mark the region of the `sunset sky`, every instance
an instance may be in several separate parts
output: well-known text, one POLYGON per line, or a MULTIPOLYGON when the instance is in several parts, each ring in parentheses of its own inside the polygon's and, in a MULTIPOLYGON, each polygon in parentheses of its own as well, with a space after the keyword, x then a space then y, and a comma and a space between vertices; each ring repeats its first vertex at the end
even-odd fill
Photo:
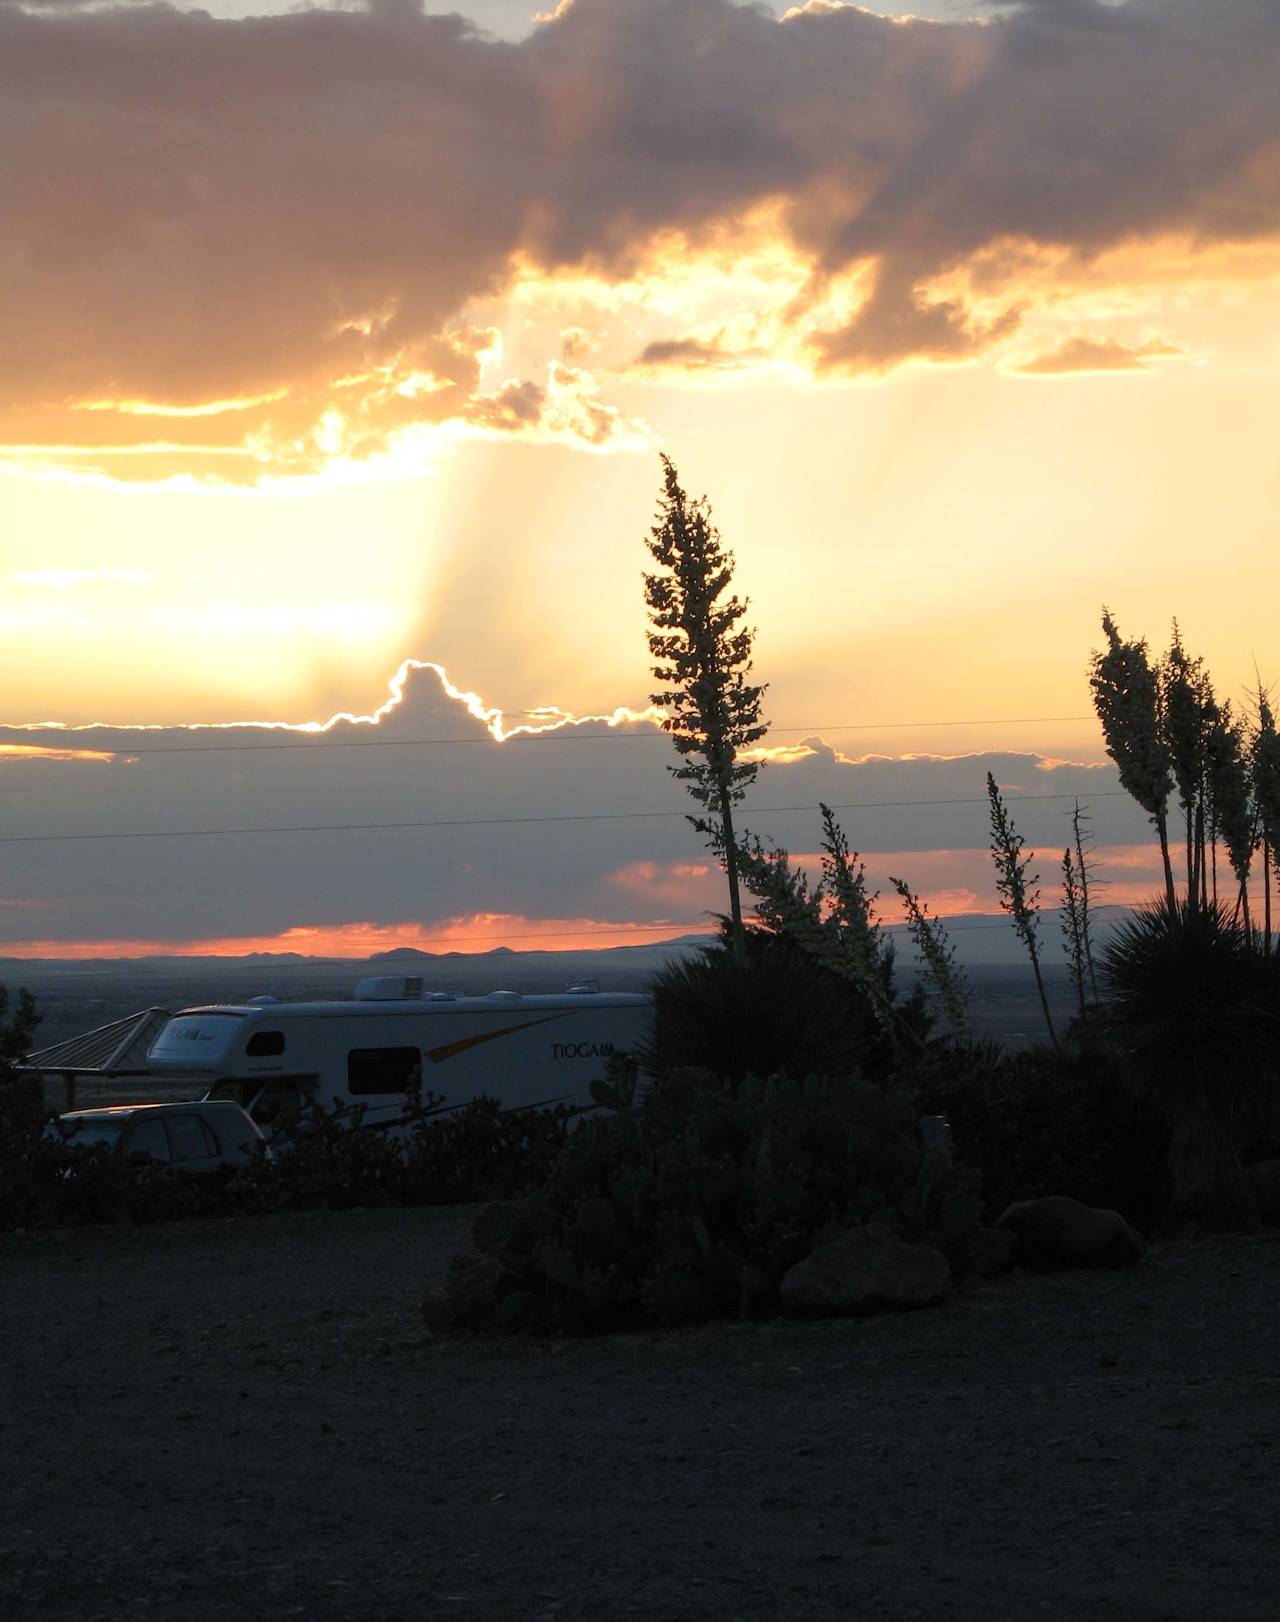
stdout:
MULTIPOLYGON (((316 952, 546 935, 548 945, 686 925, 722 902, 650 722, 641 575, 664 450, 711 505, 750 604, 773 747, 813 742, 762 774, 748 821, 802 853, 814 849, 815 819, 777 806, 949 800, 844 819, 879 881, 898 868, 951 914, 992 909, 980 784, 990 767, 1013 794, 1090 794, 1116 900, 1137 897, 1155 881, 1142 819, 1114 790, 1084 680, 1104 601, 1127 633, 1164 645, 1173 615, 1227 697, 1280 677, 1275 524, 1280 507, 1280 8, 1266 0, 1029 0, 1015 5, 767 6, 716 0, 568 0, 536 23, 525 0, 462 0, 462 15, 430 16, 409 0, 334 9, 0 1, 0 860, 0 954, 277 945, 316 952), (55 843, 35 836, 401 822, 453 827, 55 843), (589 719, 552 737, 494 740, 548 711, 589 719), (512 821, 591 813, 592 823, 512 821)), ((1068 798, 1024 812, 1051 877, 1068 798)))

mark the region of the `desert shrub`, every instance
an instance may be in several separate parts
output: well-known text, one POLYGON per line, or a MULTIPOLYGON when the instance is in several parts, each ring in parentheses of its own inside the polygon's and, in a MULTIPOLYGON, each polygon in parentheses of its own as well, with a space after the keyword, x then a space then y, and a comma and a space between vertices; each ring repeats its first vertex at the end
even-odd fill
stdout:
POLYGON ((15 1066, 30 1050, 32 1037, 39 1020, 29 994, 22 992, 11 1017, 7 990, 0 985, 0 1233, 14 1228, 40 1225, 45 1219, 44 1213, 57 1192, 58 1166, 53 1145, 46 1144, 42 1137, 47 1117, 39 1075, 21 1074, 15 1066))
POLYGON ((246 1213, 316 1209, 344 1210, 403 1203, 403 1148, 387 1132, 364 1126, 364 1109, 338 1101, 331 1105, 312 1099, 287 1133, 275 1135, 272 1155, 238 1170, 226 1188, 229 1201, 246 1213))
POLYGON ((274 1157, 238 1172, 228 1185, 228 1199, 243 1211, 264 1211, 404 1205, 441 1205, 514 1197, 540 1184, 566 1142, 575 1111, 564 1108, 510 1111, 491 1098, 480 1098, 446 1114, 441 1099, 408 1095, 402 1129, 395 1132, 365 1123, 363 1110, 340 1101, 328 1107, 312 1101, 286 1139, 278 1140, 274 1157))
POLYGON ((35 1081, 36 1109, 28 1101, 21 1109, 27 1123, 34 1121, 34 1130, 14 1133, 15 1093, 28 1090, 31 1078, 19 1077, 16 1084, 0 1080, 0 1115, 9 1125, 0 1142, 0 1231, 133 1221, 146 1222, 169 1220, 218 1208, 220 1191, 207 1180, 186 1179, 159 1165, 133 1165, 105 1144, 84 1145, 48 1132, 37 1077, 35 1081))
POLYGON ((1105 1026, 1127 1089, 1137 1106, 1164 1125, 1168 1139, 1168 1178, 1174 1207, 1181 1215, 1211 1223, 1249 1226, 1258 1219, 1240 1170, 1250 1145, 1275 1140, 1280 1098, 1280 964, 1220 905, 1162 901, 1144 908, 1117 931, 1101 955, 1105 1026))
POLYGON ((668 964, 655 975, 649 988, 654 1002, 654 1037, 641 1056, 648 1070, 661 1075, 685 1067, 736 1080, 748 1075, 766 1076, 775 1074, 845 1076, 859 1072, 876 1039, 874 1021, 853 987, 788 940, 751 931, 745 961, 739 962, 725 947, 712 947, 668 964))
POLYGON ((406 1155, 406 1179, 415 1193, 414 1203, 451 1204, 514 1198, 543 1184, 569 1139, 571 1124, 581 1112, 565 1106, 505 1110, 496 1098, 480 1097, 453 1112, 423 1119, 416 1125, 406 1155))
POLYGON ((1162 1128, 1126 1094, 1114 1064, 1096 1042, 1090 1041, 1082 1052, 1069 1046, 1060 1054, 1045 1047, 1011 1054, 990 1043, 939 1045, 915 1071, 911 1089, 920 1114, 945 1114, 950 1122, 957 1158, 980 1173, 984 1216, 991 1223, 1014 1200, 1059 1193, 1117 1210, 1145 1230, 1158 1222, 1167 1198, 1163 1174, 1164 1139, 1162 1128))
POLYGON ((476 1222, 473 1238, 480 1257, 458 1259, 435 1321, 488 1329, 551 1328, 575 1332, 651 1322, 673 1324, 770 1308, 786 1270, 844 1227, 874 1222, 901 1236, 930 1239, 957 1252, 977 1222, 976 1191, 937 1157, 921 1155, 912 1104, 861 1080, 747 1078, 737 1084, 685 1069, 656 1081, 637 1097, 611 1083, 608 1095, 624 1107, 588 1120, 572 1135, 542 1188, 523 1200, 488 1206, 476 1222))

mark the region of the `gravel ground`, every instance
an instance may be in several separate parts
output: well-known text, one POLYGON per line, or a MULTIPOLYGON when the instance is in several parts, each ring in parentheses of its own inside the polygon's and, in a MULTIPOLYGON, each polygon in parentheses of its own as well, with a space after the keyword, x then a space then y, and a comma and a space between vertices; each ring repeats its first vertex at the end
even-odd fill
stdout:
POLYGON ((198 1622, 294 1617, 375 1622, 428 1619, 960 1619, 1041 1618, 1217 1622, 1280 1616, 1280 1427, 1280 1235, 1164 1245, 1126 1273, 1009 1278, 927 1313, 815 1324, 762 1323, 568 1343, 446 1341, 423 1330, 418 1303, 466 1232, 468 1211, 330 1213, 20 1237, 0 1247, 0 1614, 8 1621, 153 1617, 198 1622))

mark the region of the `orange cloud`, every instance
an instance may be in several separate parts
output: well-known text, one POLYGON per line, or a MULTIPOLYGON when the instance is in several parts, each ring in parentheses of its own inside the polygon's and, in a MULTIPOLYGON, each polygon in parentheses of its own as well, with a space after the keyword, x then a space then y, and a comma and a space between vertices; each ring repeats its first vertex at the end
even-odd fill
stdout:
POLYGON ((707 931, 705 923, 673 921, 640 923, 584 918, 530 918, 516 914, 480 913, 420 924, 406 923, 387 925, 370 922, 348 922, 292 928, 273 934, 200 938, 125 938, 71 941, 38 939, 4 943, 4 957, 67 960, 154 956, 240 956, 252 953, 293 953, 309 957, 365 958, 376 952, 404 946, 434 953, 485 954, 504 944, 520 951, 566 951, 652 943, 675 936, 707 931))
POLYGON ((603 882, 616 886, 652 904, 660 902, 683 907, 685 917, 695 916, 701 910, 722 910, 726 904, 723 894, 723 881, 718 866, 710 861, 685 861, 663 862, 643 860, 629 863, 603 876, 603 882))
MULTIPOLYGON (((891 882, 892 875, 903 879, 937 917, 950 918, 999 912, 991 854, 984 848, 864 852, 868 889, 879 894, 878 910, 883 922, 894 925, 902 920, 902 909, 891 882)), ((1148 901, 1163 891, 1163 872, 1158 844, 1104 846, 1095 850, 1096 875, 1093 899, 1095 905, 1132 907, 1148 901)), ((1042 848, 1031 853, 1031 870, 1040 874, 1041 907, 1052 908, 1060 904, 1061 850, 1042 848)), ((816 853, 794 853, 791 860, 817 880, 822 858, 816 853)))
POLYGON ((1132 347, 1124 345, 1114 338, 1095 338, 1084 335, 1077 335, 1066 340, 1056 349, 1039 355, 1016 366, 1014 370, 1023 375, 1040 376, 1123 373, 1142 374, 1149 372, 1148 360, 1179 356, 1184 352, 1176 346, 1157 339, 1132 347))

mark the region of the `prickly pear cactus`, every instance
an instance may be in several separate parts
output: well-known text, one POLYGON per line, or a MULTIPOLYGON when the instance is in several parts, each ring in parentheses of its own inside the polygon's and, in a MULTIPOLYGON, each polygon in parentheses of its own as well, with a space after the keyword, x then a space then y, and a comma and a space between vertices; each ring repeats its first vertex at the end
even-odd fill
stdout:
POLYGON ((835 1232, 871 1221, 959 1256, 978 1221, 977 1199, 962 1173, 927 1162, 918 1146, 915 1113, 909 1102, 860 1079, 749 1078, 733 1087, 699 1072, 679 1071, 641 1091, 617 1070, 597 1092, 603 1111, 585 1121, 560 1154, 543 1189, 529 1199, 487 1208, 476 1221, 472 1243, 493 1264, 495 1328, 549 1328, 574 1333, 649 1322, 669 1325, 770 1311, 785 1271, 835 1232))

